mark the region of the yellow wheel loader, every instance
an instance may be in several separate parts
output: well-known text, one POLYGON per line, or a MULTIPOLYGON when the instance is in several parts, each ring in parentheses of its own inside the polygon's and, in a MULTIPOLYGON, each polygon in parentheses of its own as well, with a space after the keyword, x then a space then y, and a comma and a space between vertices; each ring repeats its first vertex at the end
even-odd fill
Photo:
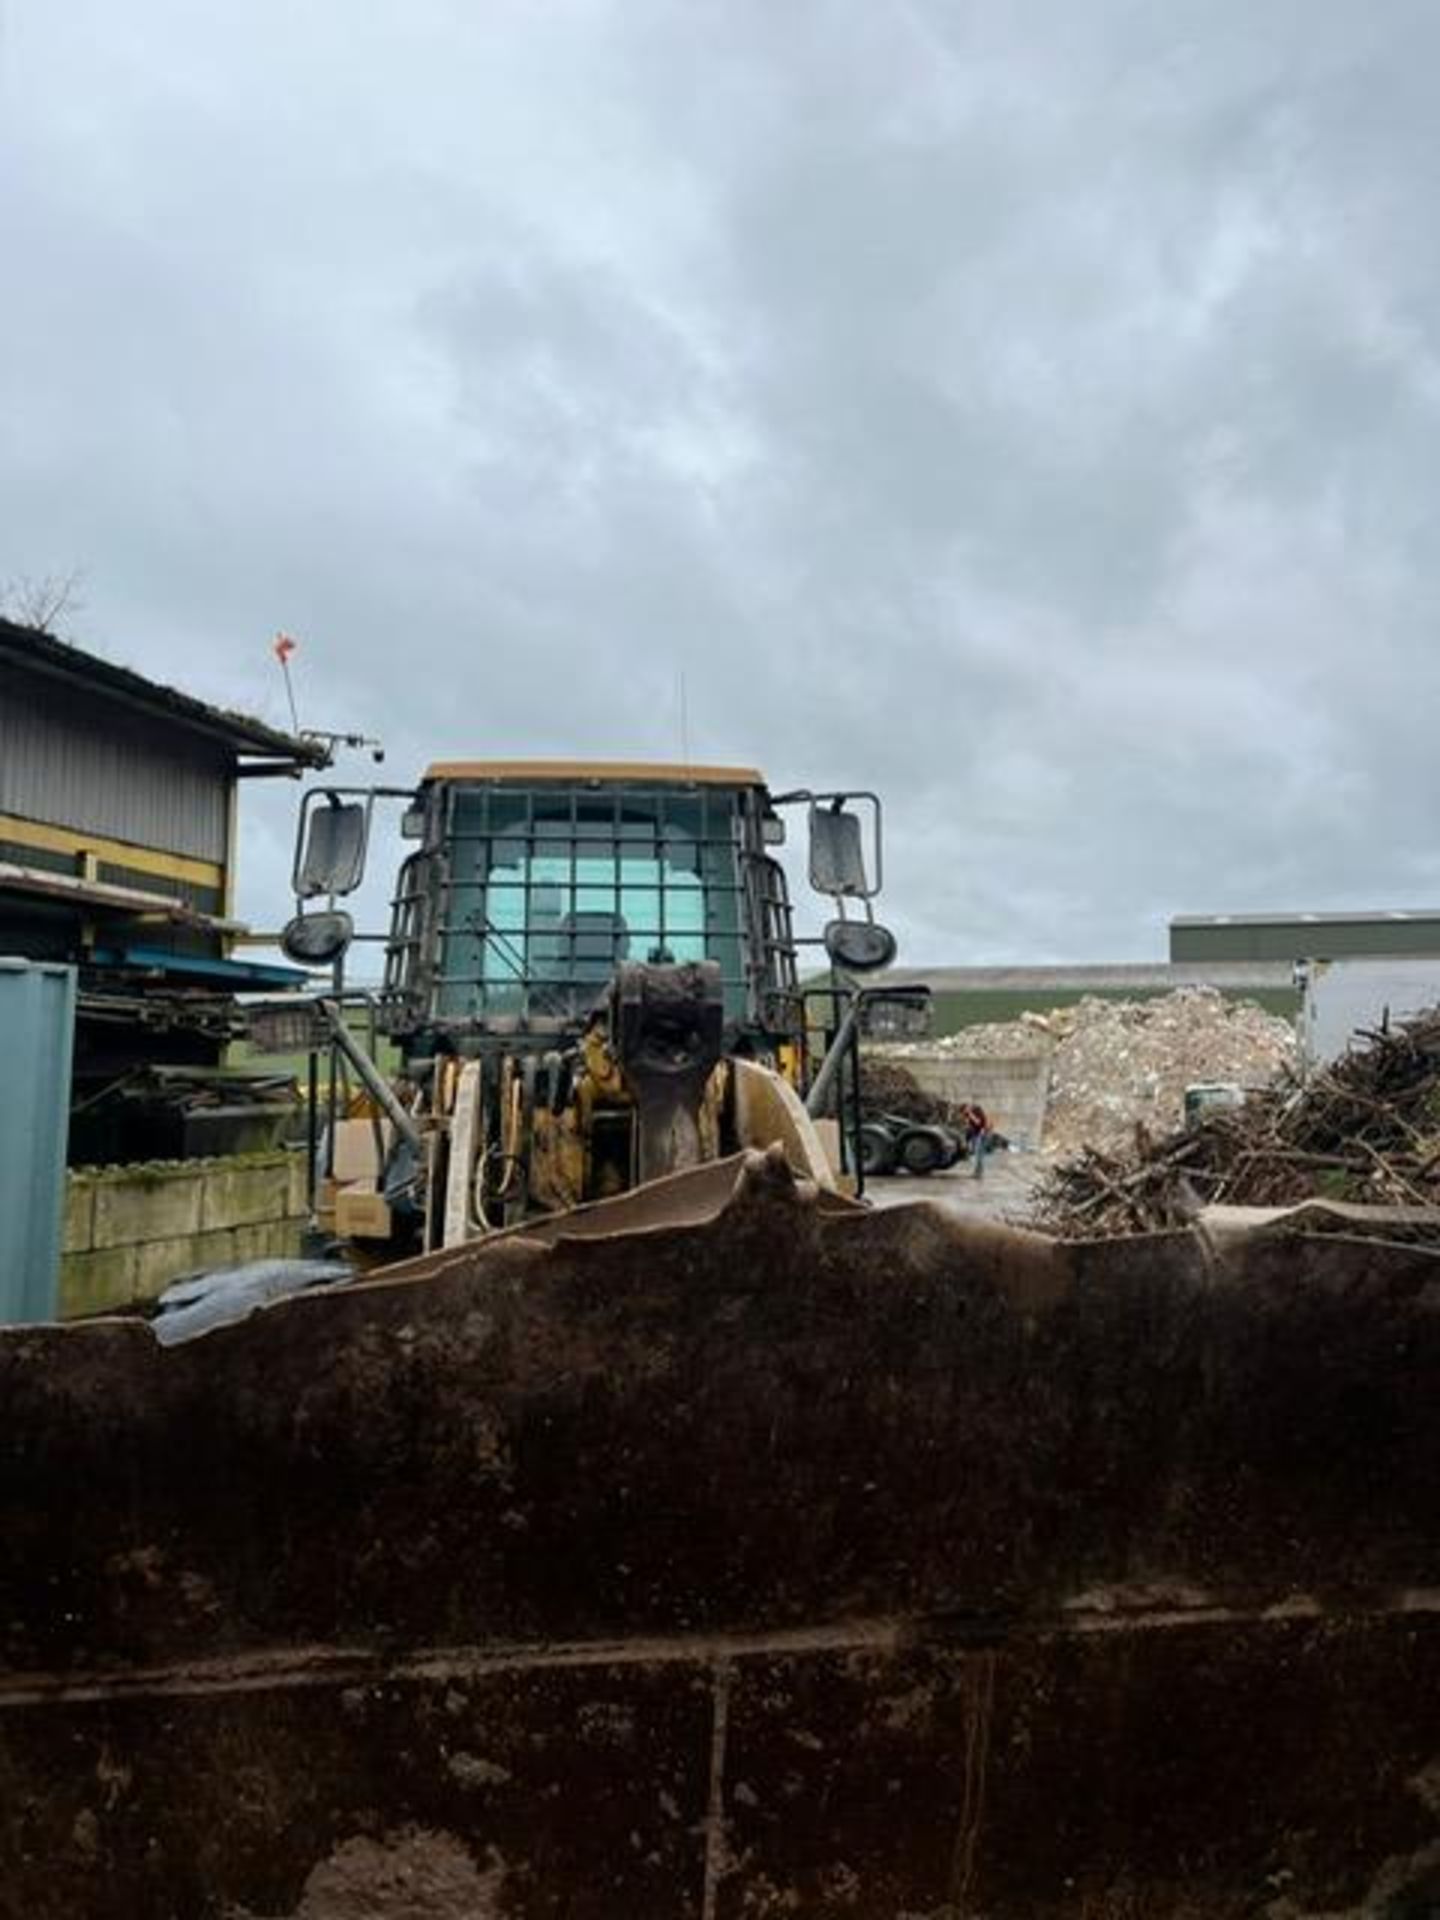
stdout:
MULTIPOLYGON (((865 994, 854 981, 894 958, 894 939, 872 916, 881 863, 881 805, 873 794, 770 793, 759 773, 746 768, 488 761, 432 765, 414 794, 323 788, 306 796, 294 870, 298 910, 281 943, 296 960, 338 962, 355 934, 338 901, 361 884, 376 797, 405 799, 404 830, 417 842, 398 872, 376 1026, 399 1051, 403 1102, 359 1053, 335 999, 323 1002, 333 1040, 379 1101, 388 1121, 377 1232, 390 1248, 447 1246, 632 1190, 745 1149, 778 1144, 797 1175, 828 1189, 861 1164, 855 1148, 856 1099, 843 1097, 865 994), (793 809, 808 819, 810 884, 832 900, 832 918, 818 936, 797 933, 784 868, 775 854, 793 809), (817 1046, 800 981, 805 946, 831 964, 821 1029, 829 1032, 828 1058, 817 1046), (838 1109, 828 1154, 810 1110, 838 1109)), ((360 1238, 374 1207, 359 1207, 340 1226, 360 1238)))
MULTIPOLYGON (((0 1331, 0 1916, 5 1920, 1125 1920, 1419 1920, 1440 1910, 1440 1270, 1422 1220, 1337 1218, 1318 1236, 1281 1221, 1072 1244, 960 1218, 929 1202, 873 1210, 836 1190, 809 1119, 849 1105, 844 1089, 866 965, 891 947, 866 910, 879 867, 859 802, 808 796, 812 879, 840 903, 826 942, 842 981, 824 1020, 804 1018, 801 951, 773 853, 781 807, 749 773, 486 766, 435 768, 403 806, 409 835, 377 1008, 402 1070, 383 1074, 349 1036, 342 977, 324 1016, 382 1111, 384 1250, 413 1256, 170 1346, 139 1316, 0 1331)), ((338 970, 375 799, 323 790, 307 803, 290 950, 338 970)))

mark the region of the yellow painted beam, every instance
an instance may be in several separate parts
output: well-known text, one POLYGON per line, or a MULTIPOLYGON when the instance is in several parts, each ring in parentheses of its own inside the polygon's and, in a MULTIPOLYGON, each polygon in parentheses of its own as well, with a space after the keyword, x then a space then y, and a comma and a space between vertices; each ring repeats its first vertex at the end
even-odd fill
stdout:
POLYGON ((676 763, 557 761, 448 761, 434 763, 425 769, 424 781, 468 781, 591 782, 602 785, 619 782, 686 785, 716 785, 751 788, 764 786, 763 775, 755 768, 705 765, 695 766, 676 763))
POLYGON ((0 813, 0 840, 71 855, 82 861, 87 857, 163 877, 224 891, 226 881, 225 869, 219 864, 142 846, 82 830, 61 827, 0 813))

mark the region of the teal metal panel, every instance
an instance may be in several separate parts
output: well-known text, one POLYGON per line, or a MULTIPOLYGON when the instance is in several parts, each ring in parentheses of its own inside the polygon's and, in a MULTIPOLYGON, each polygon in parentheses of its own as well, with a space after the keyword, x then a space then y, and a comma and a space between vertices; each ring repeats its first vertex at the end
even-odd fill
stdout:
POLYGON ((0 1322, 37 1322, 57 1319, 58 1312, 76 984, 73 967, 0 957, 0 1057, 5 1073, 5 1097, 0 1102, 0 1322))

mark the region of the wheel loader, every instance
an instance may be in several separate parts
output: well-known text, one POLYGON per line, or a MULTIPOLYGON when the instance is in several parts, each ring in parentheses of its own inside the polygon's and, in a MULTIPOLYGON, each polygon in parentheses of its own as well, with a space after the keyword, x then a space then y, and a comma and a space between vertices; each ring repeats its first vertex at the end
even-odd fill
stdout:
POLYGON ((404 831, 417 843, 398 869, 375 1027, 398 1050, 403 1102, 354 1042, 338 995, 319 1002, 332 1041, 384 1111, 382 1207, 340 1205, 341 1232, 420 1250, 452 1245, 631 1190, 744 1149, 779 1142, 796 1173, 828 1189, 844 1174, 864 1180, 855 1139, 854 1045, 862 1007, 907 995, 862 990, 857 981, 894 957, 895 941, 872 912, 881 874, 881 806, 873 793, 770 793, 758 771, 733 767, 535 762, 459 762, 430 766, 415 792, 317 788, 303 804, 294 873, 298 912, 280 938, 286 953, 302 962, 340 963, 356 932, 339 901, 362 884, 376 803, 402 798, 404 831), (803 811, 808 824, 810 885, 833 902, 823 933, 798 933, 781 860, 787 814, 803 811), (830 971, 808 1000, 800 983, 805 948, 830 971), (837 1111, 828 1153, 811 1112, 837 1111), (829 1056, 815 1041, 828 1028, 829 1056))
POLYGON ((344 918, 379 799, 322 789, 306 802, 290 950, 338 971, 319 1015, 378 1104, 387 1256, 412 1255, 172 1346, 139 1315, 0 1331, 0 1914, 13 1920, 1108 1920, 1428 1920, 1440 1904, 1440 1260, 1408 1215, 1249 1218, 1121 1240, 1066 1243, 919 1203, 875 1209, 841 1190, 813 1116, 840 1109, 870 962, 891 946, 867 910, 880 863, 853 796, 806 795, 811 876, 838 905, 823 943, 841 978, 817 1021, 804 1017, 806 965, 773 854, 783 805, 750 773, 441 765, 396 802, 414 846, 401 871, 375 1016, 397 1052, 382 1072, 348 1033, 344 918))

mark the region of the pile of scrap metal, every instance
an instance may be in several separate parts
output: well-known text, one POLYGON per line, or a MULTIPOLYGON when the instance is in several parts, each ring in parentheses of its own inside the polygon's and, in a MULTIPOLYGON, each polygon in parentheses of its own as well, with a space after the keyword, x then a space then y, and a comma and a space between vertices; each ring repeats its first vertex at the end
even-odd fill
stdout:
POLYGON ((81 1093, 71 1112, 71 1157, 74 1164, 94 1165, 262 1151, 302 1136, 305 1112, 293 1073, 186 1066, 136 1065, 81 1093))
POLYGON ((187 990, 175 991, 141 991, 138 985, 97 988, 86 974, 86 984, 77 996, 77 1018, 93 1028, 140 1028, 152 1034, 193 1034, 223 1045, 240 1036, 243 1027, 235 999, 230 993, 187 990))
POLYGON ((216 960, 190 977, 170 955, 166 966, 82 966, 76 1006, 75 1082, 69 1152, 72 1164, 105 1164, 262 1150, 294 1135, 299 1093, 292 1073, 233 1071, 222 1066, 229 1045, 246 1037, 245 1014, 230 977, 241 986, 299 979, 295 970, 216 960))
MULTIPOLYGON (((1253 1094, 1236 1108, 1211 1112, 1191 1129, 1156 1140, 1138 1128, 1128 1156, 1087 1149, 1053 1169, 1032 1203, 1032 1220, 1068 1238, 1154 1231, 1185 1224, 1214 1206, 1276 1209, 1320 1202, 1355 1220, 1357 1208, 1384 1208, 1398 1230, 1397 1208, 1408 1217, 1407 1237, 1440 1229, 1440 1009, 1391 1028, 1363 1035, 1339 1061, 1305 1081, 1253 1094)), ((1308 1216, 1317 1224, 1328 1216, 1311 1205, 1308 1216)))

